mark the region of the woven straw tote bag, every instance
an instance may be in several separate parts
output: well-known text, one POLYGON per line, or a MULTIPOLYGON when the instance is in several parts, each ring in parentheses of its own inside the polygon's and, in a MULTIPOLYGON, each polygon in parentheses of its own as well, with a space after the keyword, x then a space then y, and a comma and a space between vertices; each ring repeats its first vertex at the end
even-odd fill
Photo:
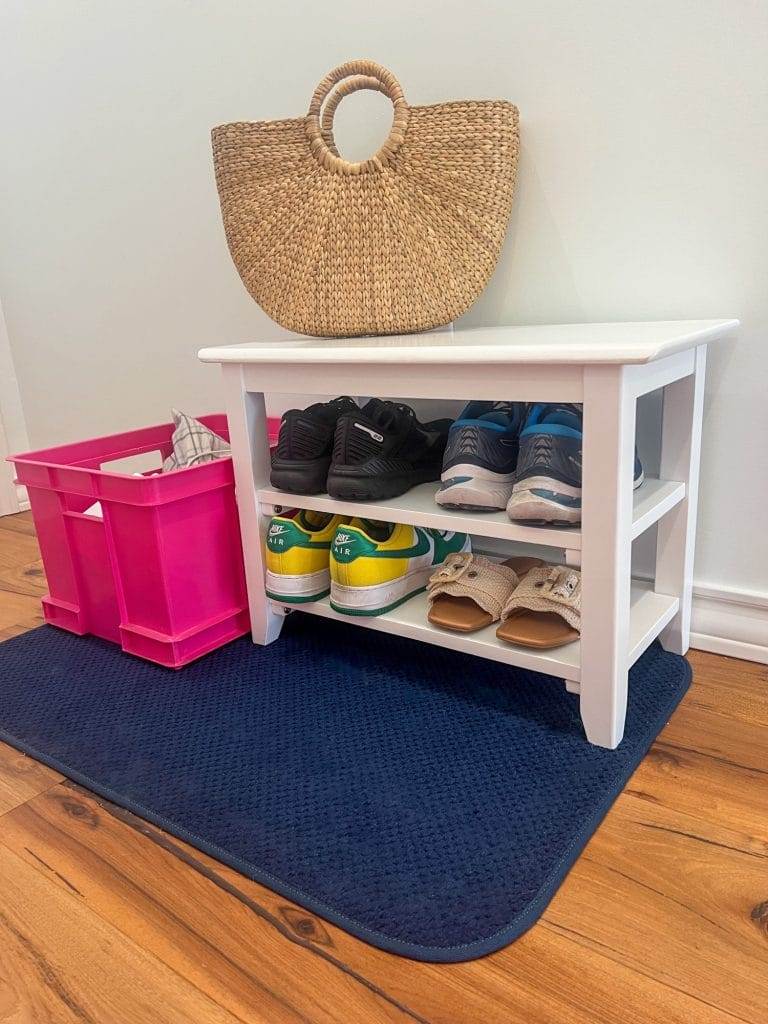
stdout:
POLYGON ((281 121, 225 124, 212 130, 215 171, 228 247, 246 288, 263 309, 283 327, 302 334, 337 337, 417 332, 446 324, 466 311, 483 291, 496 265, 511 208, 519 144, 517 109, 507 101, 465 101, 410 107, 394 74, 371 60, 346 62, 328 74, 317 87, 305 117, 281 121), (358 163, 340 157, 333 139, 333 117, 341 98, 359 89, 375 89, 389 98, 395 110, 389 137, 374 156, 358 163))

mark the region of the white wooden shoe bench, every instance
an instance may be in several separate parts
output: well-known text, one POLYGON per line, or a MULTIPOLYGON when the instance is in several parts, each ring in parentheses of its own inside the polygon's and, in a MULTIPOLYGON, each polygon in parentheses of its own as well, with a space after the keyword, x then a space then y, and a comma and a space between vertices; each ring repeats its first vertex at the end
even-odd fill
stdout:
POLYGON ((739 325, 737 320, 694 321, 482 328, 409 335, 345 339, 294 338, 203 349, 198 358, 223 366, 254 643, 267 644, 278 639, 287 609, 271 601, 265 594, 263 544, 268 518, 275 506, 312 509, 469 533, 476 537, 561 549, 567 563, 582 569, 582 623, 581 640, 548 652, 513 646, 495 639, 495 625, 473 634, 454 634, 428 624, 426 596, 419 595, 380 617, 350 619, 331 610, 327 599, 301 606, 302 611, 404 636, 562 678, 569 690, 579 693, 581 717, 589 742, 614 749, 624 731, 629 668, 657 636, 666 650, 683 655, 688 649, 706 346, 727 337, 739 325), (438 484, 424 484, 397 498, 379 502, 342 502, 325 495, 301 496, 280 492, 270 487, 265 394, 372 395, 405 398, 583 403, 582 527, 563 530, 512 524, 505 512, 486 514, 444 510, 433 501, 438 484), (633 492, 636 402, 639 396, 664 387, 661 472, 633 492), (658 521, 655 582, 650 584, 631 579, 631 541, 658 521))

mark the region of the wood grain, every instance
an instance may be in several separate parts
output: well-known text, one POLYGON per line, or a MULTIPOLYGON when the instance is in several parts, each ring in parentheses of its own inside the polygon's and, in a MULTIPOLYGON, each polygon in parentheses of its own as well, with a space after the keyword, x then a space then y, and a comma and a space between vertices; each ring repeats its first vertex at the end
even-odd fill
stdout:
POLYGON ((537 927, 507 950, 481 961, 445 966, 409 962, 374 949, 123 810, 66 783, 6 815, 1 839, 35 869, 79 893, 89 906, 232 1012, 246 1013, 256 980, 275 989, 284 980, 281 998, 297 997, 313 1021, 333 1020, 337 1000, 343 996, 351 1021, 398 1020, 522 1022, 552 1019, 584 1023, 595 1019, 595 1010, 621 991, 628 1007, 637 1007, 636 1020, 716 1021, 699 999, 682 993, 670 993, 665 986, 594 948, 585 950, 575 936, 537 927), (318 992, 317 975, 325 969, 343 974, 341 979, 331 978, 331 1015, 304 991, 318 992), (585 998, 582 961, 587 958, 595 969, 585 998), (385 1002, 367 1007, 358 990, 385 1002), (646 1017, 648 1005, 657 1006, 658 1018, 646 1017), (274 965, 290 964, 285 976, 274 965), (147 840, 158 848, 148 857, 147 840), (258 964, 252 958, 251 950, 259 949, 258 964))
POLYGON ((40 607, 40 597, 33 596, 16 592, 8 592, 0 587, 0 631, 4 634, 1 639, 7 639, 12 636, 43 623, 43 619, 40 607))
POLYGON ((267 915, 258 901, 244 895, 241 877, 232 872, 230 884, 222 884, 217 862, 204 869, 202 855, 123 811, 72 786, 60 786, 5 815, 0 841, 61 887, 77 893, 91 910, 119 927, 121 931, 236 1016, 246 1018, 253 1003, 266 1007, 274 1020, 290 1011, 300 1017, 308 1009, 310 1020, 333 1024, 339 999, 349 1010, 352 1021, 402 1021, 414 1017, 403 1007, 376 989, 374 984, 343 969, 329 942, 324 949, 321 939, 326 930, 319 920, 307 931, 308 915, 294 907, 296 914, 267 915), (312 939, 320 953, 308 947, 312 939))
POLYGON ((35 530, 31 512, 27 511, 16 514, 0 517, 0 530, 24 534, 35 537, 35 530))
MULTIPOLYGON (((764 1024, 768 995, 768 668, 693 652, 694 685, 536 926, 512 945, 492 956, 466 964, 434 965, 405 960, 374 949, 133 815, 88 793, 6 746, 0 751, 0 1022, 218 1022, 362 1022, 416 1021, 440 1024, 716 1024, 741 1021, 764 1024)), ((28 628, 39 623, 35 574, 24 572, 37 561, 28 516, 0 518, 0 588, 0 606, 0 630, 28 628)))
POLYGON ((681 830, 653 829, 619 816, 606 823, 574 867, 568 884, 561 889, 544 915, 544 921, 640 973, 646 974, 708 1005, 714 1005, 745 1021, 764 1020, 768 997, 768 948, 751 918, 752 910, 768 897, 768 859, 691 838, 681 830))
POLYGON ((0 590, 34 597, 38 599, 44 595, 47 591, 42 561, 38 559, 22 566, 14 566, 0 570, 0 590))
POLYGON ((62 781, 61 775, 0 741, 0 815, 1 815, 62 781))
POLYGON ((45 578, 30 513, 22 513, 18 515, 0 517, 0 640, 7 639, 43 623, 40 600, 46 591, 45 578))
MULTIPOLYGON (((75 1023, 116 1022, 123 1024, 178 1024, 183 1021, 204 1021, 213 1024, 232 1024, 237 1019, 153 957, 85 907, 76 893, 66 891, 49 881, 6 848, 0 846, 0 890, 3 896, 0 908, 0 947, 2 954, 0 981, 0 1021, 75 1023)), ((265 1021, 301 1019, 287 1016, 271 1017, 261 1013, 251 1019, 265 1021)))

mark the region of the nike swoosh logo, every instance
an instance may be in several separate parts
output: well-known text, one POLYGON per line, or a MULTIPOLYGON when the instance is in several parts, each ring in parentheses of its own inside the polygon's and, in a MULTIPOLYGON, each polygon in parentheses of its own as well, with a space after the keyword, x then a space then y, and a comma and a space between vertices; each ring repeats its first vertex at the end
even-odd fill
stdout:
POLYGON ((428 536, 420 530, 417 530, 417 542, 409 548, 405 548, 394 550, 378 550, 368 553, 363 557, 394 558, 410 558, 425 554, 430 551, 430 540, 428 536))

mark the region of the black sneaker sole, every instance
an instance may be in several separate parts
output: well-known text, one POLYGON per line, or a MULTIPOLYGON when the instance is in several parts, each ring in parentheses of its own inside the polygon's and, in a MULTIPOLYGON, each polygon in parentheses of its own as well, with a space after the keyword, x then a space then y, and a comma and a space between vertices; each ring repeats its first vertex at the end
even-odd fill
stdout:
POLYGON ((270 479, 271 485, 277 489, 290 493, 301 494, 321 494, 326 492, 326 483, 330 462, 330 457, 324 457, 315 460, 299 461, 280 459, 273 459, 271 468, 270 479))
POLYGON ((353 468, 330 468, 327 479, 327 489, 330 496, 340 500, 357 501, 378 501, 399 496, 418 484, 439 481, 442 465, 438 464, 390 474, 367 475, 363 469, 353 468))

